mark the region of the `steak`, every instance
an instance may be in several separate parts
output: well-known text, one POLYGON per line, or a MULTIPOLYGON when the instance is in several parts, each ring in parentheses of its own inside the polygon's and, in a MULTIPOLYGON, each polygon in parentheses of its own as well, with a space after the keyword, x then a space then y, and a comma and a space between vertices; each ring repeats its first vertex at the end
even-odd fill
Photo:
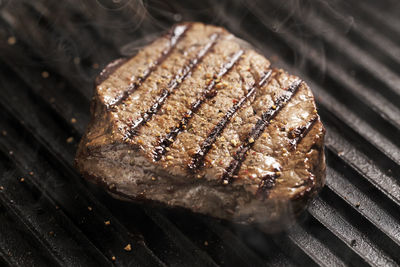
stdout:
POLYGON ((198 23, 184 23, 176 25, 167 33, 139 51, 136 55, 128 59, 120 59, 109 64, 97 79, 91 107, 91 121, 77 151, 76 166, 86 179, 104 187, 113 196, 123 200, 144 202, 188 210, 213 217, 241 223, 254 224, 268 232, 276 232, 293 223, 296 217, 324 185, 325 177, 324 139, 325 131, 317 112, 312 92, 305 82, 281 69, 272 68, 269 61, 244 41, 237 38, 222 28, 198 23))

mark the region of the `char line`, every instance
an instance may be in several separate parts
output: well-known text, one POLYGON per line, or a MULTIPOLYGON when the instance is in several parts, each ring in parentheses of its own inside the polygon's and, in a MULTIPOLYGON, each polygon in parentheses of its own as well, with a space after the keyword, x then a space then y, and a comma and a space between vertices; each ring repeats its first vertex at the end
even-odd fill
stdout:
POLYGON ((116 99, 113 103, 109 105, 109 108, 113 108, 117 106, 122 104, 134 91, 138 89, 154 70, 166 60, 178 42, 185 34, 191 26, 191 24, 184 25, 179 25, 174 28, 171 32, 171 36, 169 40, 169 47, 162 51, 161 55, 154 61, 152 63, 149 68, 146 69, 142 75, 138 76, 135 82, 130 84, 127 89, 120 98, 116 99))
POLYGON ((291 150, 295 150, 297 147, 297 146, 308 133, 316 122, 318 118, 318 115, 314 115, 305 125, 301 126, 300 126, 289 132, 288 135, 290 139, 289 144, 290 142, 290 148, 291 150))
POLYGON ((153 153, 155 162, 156 161, 160 160, 162 156, 166 153, 166 148, 170 146, 175 140, 179 133, 183 131, 186 127, 193 116, 200 108, 203 103, 208 99, 213 98, 217 93, 214 89, 216 84, 217 84, 216 80, 218 80, 228 72, 234 65, 239 59, 244 52, 243 50, 240 50, 234 54, 226 64, 224 64, 216 76, 216 78, 211 81, 205 89, 200 97, 195 102, 191 104, 190 110, 185 113, 183 117, 180 121, 178 125, 171 130, 165 137, 160 140, 158 144, 155 148, 153 153))
POLYGON ((129 129, 127 134, 127 138, 131 138, 132 136, 136 135, 138 128, 150 120, 154 114, 156 114, 161 108, 168 97, 191 73, 193 69, 211 49, 215 44, 219 38, 219 34, 215 33, 210 36, 210 40, 198 53, 195 58, 191 59, 178 73, 172 81, 168 84, 167 88, 164 88, 161 92, 161 94, 154 103, 141 117, 130 124, 129 129))
POLYGON ((236 104, 232 106, 211 131, 207 137, 202 143, 199 150, 193 155, 191 162, 188 166, 191 171, 194 171, 200 168, 204 165, 204 160, 206 155, 223 131, 228 123, 232 118, 236 112, 241 109, 244 104, 256 91, 256 89, 262 87, 267 81, 271 76, 272 70, 265 72, 258 83, 255 82, 249 90, 236 104))
POLYGON ((280 96, 268 110, 264 112, 259 120, 258 120, 248 136, 245 140, 243 144, 239 147, 234 155, 233 159, 230 164, 225 170, 222 176, 222 183, 226 185, 232 181, 233 176, 237 175, 240 169, 242 164, 246 157, 247 153, 265 129, 270 123, 271 120, 277 116, 277 115, 297 91, 301 84, 302 84, 302 80, 299 79, 292 83, 282 96, 280 96))

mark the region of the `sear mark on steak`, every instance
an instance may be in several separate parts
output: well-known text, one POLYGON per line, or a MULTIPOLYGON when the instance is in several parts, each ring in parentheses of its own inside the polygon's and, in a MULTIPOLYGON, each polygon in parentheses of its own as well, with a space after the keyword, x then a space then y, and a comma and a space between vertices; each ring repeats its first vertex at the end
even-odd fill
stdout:
POLYGON ((244 142, 235 153, 234 157, 229 166, 225 171, 222 180, 223 184, 225 185, 229 184, 232 180, 233 176, 236 175, 240 168, 249 150, 253 145, 255 141, 259 138, 262 133, 267 125, 271 123, 271 120, 275 118, 278 113, 286 104, 292 97, 297 91, 302 81, 297 79, 286 91, 282 96, 280 96, 268 110, 264 112, 253 128, 249 135, 244 142))
POLYGON ((128 138, 136 134, 138 127, 149 121, 152 117, 155 114, 159 111, 169 95, 180 85, 191 72, 192 70, 202 59, 210 50, 216 42, 219 35, 215 33, 210 36, 210 40, 199 52, 195 58, 189 60, 187 64, 180 70, 178 74, 176 74, 174 79, 168 84, 168 88, 162 90, 162 94, 155 102, 147 112, 143 114, 143 116, 132 123, 128 132, 129 133, 128 138))
POLYGON ((253 85, 246 95, 245 95, 231 107, 221 120, 218 123, 203 142, 198 152, 193 156, 192 161, 188 166, 190 170, 194 171, 199 168, 203 166, 204 159, 206 155, 213 145, 217 138, 222 132, 227 124, 233 116, 243 105, 255 92, 257 88, 263 86, 271 76, 272 70, 266 72, 263 76, 258 83, 253 85))
POLYGON ((105 187, 110 194, 122 200, 144 202, 182 209, 240 223, 254 224, 268 232, 276 232, 294 223, 296 217, 325 184, 325 163, 323 143, 325 131, 316 110, 313 94, 305 82, 281 69, 272 69, 268 60, 256 51, 247 43, 235 37, 223 28, 197 23, 178 24, 170 31, 139 51, 134 57, 113 62, 98 77, 94 96, 91 107, 92 119, 79 145, 75 162, 78 169, 88 180, 105 187))
POLYGON ((169 40, 169 44, 168 46, 155 61, 151 63, 145 71, 141 75, 137 77, 135 81, 128 86, 127 90, 125 90, 120 98, 114 100, 114 101, 110 106, 112 107, 120 104, 124 102, 134 90, 136 90, 147 78, 156 67, 163 63, 177 43, 183 36, 186 31, 190 28, 190 24, 178 25, 172 29, 168 35, 170 39, 169 40))
MULTIPOLYGON (((312 128, 315 123, 317 122, 318 118, 318 116, 313 116, 310 121, 308 121, 305 125, 297 127, 289 132, 288 135, 291 140, 289 141, 291 150, 295 150, 297 146, 301 141, 308 133, 312 128)), ((312 111, 315 112, 316 112, 316 110, 312 111)))
POLYGON ((216 76, 216 78, 211 81, 206 88, 200 98, 195 101, 191 106, 190 110, 184 114, 183 118, 179 122, 178 126, 174 127, 159 143, 154 152, 154 160, 159 161, 162 155, 164 155, 166 151, 166 148, 170 146, 174 141, 179 133, 184 130, 187 126, 190 120, 193 116, 199 109, 204 102, 208 99, 212 99, 217 93, 214 87, 218 86, 219 82, 216 82, 219 80, 237 63, 240 57, 243 53, 243 50, 240 50, 234 54, 227 63, 223 65, 221 69, 216 76))

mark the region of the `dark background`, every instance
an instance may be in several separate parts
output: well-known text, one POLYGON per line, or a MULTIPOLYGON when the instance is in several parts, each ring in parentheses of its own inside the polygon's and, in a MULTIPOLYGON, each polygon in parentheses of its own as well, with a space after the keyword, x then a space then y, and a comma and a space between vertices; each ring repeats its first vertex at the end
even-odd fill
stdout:
POLYGON ((168 265, 179 266, 258 266, 265 265, 282 266, 393 265, 400 264, 400 141, 400 3, 394 0, 338 1, 260 1, 184 1, 90 0, 42 1, 2 0, 0 7, 0 264, 15 266, 91 266, 95 265, 146 266, 168 265), (281 234, 268 235, 254 229, 175 211, 159 210, 117 201, 86 184, 72 166, 76 146, 89 120, 89 103, 92 95, 94 78, 107 63, 114 59, 131 54, 174 24, 181 21, 200 21, 220 25, 253 44, 277 66, 299 75, 309 84, 315 94, 319 112, 326 128, 327 185, 294 227, 281 234), (132 245, 132 251, 123 250, 128 243, 132 245))

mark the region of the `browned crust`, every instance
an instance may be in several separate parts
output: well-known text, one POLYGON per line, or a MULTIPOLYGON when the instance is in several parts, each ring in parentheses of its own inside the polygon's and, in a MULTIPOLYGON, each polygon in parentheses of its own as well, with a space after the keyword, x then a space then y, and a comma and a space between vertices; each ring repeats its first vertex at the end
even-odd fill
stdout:
POLYGON ((310 150, 314 150, 318 151, 318 162, 312 165, 310 171, 309 169, 310 175, 305 182, 307 186, 304 190, 299 192, 291 197, 290 201, 295 205, 299 206, 299 212, 300 213, 306 208, 309 202, 313 200, 316 195, 321 191, 325 184, 326 168, 324 146, 324 138, 326 130, 319 118, 312 128, 321 127, 323 135, 321 142, 320 141, 321 146, 312 146, 310 150), (302 200, 301 205, 299 205, 299 200, 302 200), (303 206, 303 208, 300 207, 303 206))
POLYGON ((107 65, 95 79, 95 86, 97 86, 99 85, 107 79, 113 73, 125 63, 130 59, 128 58, 121 58, 114 60, 107 65))
MULTIPOLYGON (((317 145, 317 147, 312 146, 310 150, 313 149, 319 151, 318 162, 314 162, 309 171, 311 174, 306 181, 307 185, 303 191, 297 193, 290 198, 290 205, 292 205, 294 209, 295 215, 297 215, 303 211, 308 203, 313 199, 322 188, 325 182, 325 167, 323 140, 325 129, 318 117, 317 123, 314 124, 312 128, 318 127, 322 127, 322 139, 317 145)), ((153 203, 157 206, 170 207, 164 203, 148 199, 139 195, 135 197, 119 192, 117 187, 92 173, 88 173, 79 168, 78 160, 86 158, 84 157, 90 154, 87 147, 86 147, 88 131, 92 128, 95 114, 107 115, 106 106, 98 99, 93 99, 91 109, 92 119, 79 145, 75 161, 75 164, 82 174, 87 180, 104 188, 112 195, 124 200, 139 202, 145 200, 149 203, 153 203)), ((114 60, 105 68, 96 79, 96 86, 98 85, 108 78, 111 74, 125 63, 129 59, 125 58, 114 60)), ((271 226, 272 231, 276 231, 273 229, 279 229, 279 222, 276 221, 276 226, 271 226)))

